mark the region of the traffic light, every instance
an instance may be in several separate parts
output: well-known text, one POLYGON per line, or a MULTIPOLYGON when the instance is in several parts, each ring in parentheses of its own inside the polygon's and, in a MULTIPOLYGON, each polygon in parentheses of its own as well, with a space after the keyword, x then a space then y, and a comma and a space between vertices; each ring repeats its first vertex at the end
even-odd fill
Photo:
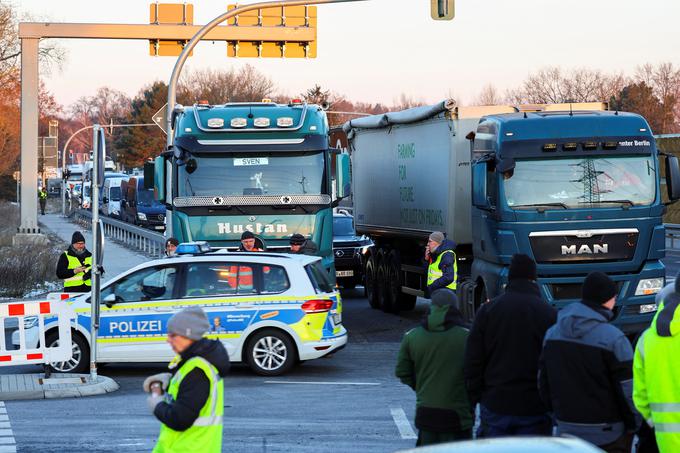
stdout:
POLYGON ((454 6, 454 0, 431 0, 431 15, 432 19, 437 20, 453 20, 455 11, 454 6))
MULTIPOLYGON (((315 58, 317 53, 316 33, 317 21, 317 8, 313 6, 291 6, 287 7, 274 7, 255 10, 244 13, 228 20, 228 26, 258 26, 263 28, 272 27, 307 27, 314 30, 314 39, 309 42, 232 41, 228 42, 227 56, 233 57, 296 58, 315 58)), ((234 9, 237 5, 229 5, 228 10, 234 9)))

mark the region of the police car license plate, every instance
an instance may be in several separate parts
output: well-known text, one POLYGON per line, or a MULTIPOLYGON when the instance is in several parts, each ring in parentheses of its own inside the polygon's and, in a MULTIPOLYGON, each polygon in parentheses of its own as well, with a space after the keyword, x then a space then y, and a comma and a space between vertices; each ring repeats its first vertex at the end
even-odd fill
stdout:
POLYGON ((336 325, 338 325, 342 323, 342 315, 339 313, 333 313, 332 315, 333 323, 336 325))
POLYGON ((346 270, 342 271, 336 271, 336 277, 350 277, 354 275, 353 270, 346 270))

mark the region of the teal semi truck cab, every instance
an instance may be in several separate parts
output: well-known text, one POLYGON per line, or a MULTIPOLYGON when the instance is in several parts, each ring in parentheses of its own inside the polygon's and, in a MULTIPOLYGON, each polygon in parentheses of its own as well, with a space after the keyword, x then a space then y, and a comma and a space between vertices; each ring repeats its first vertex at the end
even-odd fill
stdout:
POLYGON ((340 154, 329 146, 327 116, 321 107, 294 100, 289 105, 270 102, 234 103, 220 105, 196 104, 191 107, 177 106, 173 113, 174 137, 172 148, 156 158, 154 165, 155 187, 158 198, 166 204, 168 233, 181 241, 207 241, 215 248, 238 248, 242 233, 251 231, 272 251, 289 249, 289 237, 297 232, 316 242, 325 266, 334 277, 332 246, 332 206, 340 199, 349 194, 349 156, 340 154))

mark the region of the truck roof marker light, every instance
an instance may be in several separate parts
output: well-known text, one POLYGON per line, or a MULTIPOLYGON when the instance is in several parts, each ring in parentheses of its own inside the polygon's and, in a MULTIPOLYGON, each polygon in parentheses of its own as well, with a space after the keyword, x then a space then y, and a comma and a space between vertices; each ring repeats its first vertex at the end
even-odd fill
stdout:
POLYGON ((198 106, 203 107, 210 107, 210 104, 208 100, 199 100, 197 103, 198 106))
POLYGON ((617 142, 606 142, 604 143, 603 144, 603 149, 608 150, 613 150, 617 149, 617 142))
POLYGON ((642 132, 647 132, 647 129, 645 128, 640 128, 639 131, 642 132))
POLYGON ((272 103, 272 100, 268 98, 263 98, 261 102, 264 103, 272 103))
POLYGON ((230 122, 230 126, 233 128, 243 128, 247 126, 247 119, 238 117, 236 118, 232 118, 230 122))
POLYGON ((184 132, 189 133, 193 132, 192 131, 192 128, 188 127, 187 126, 184 130, 184 132))
POLYGON ((293 118, 291 117, 281 117, 277 119, 277 127, 291 127, 293 124, 293 118))
POLYGON ((290 104, 293 105, 302 105, 303 103, 302 99, 296 98, 295 98, 291 100, 290 104))
POLYGON ((583 150, 596 150, 599 143, 590 141, 589 142, 585 142, 582 144, 583 150))
POLYGON ((506 132, 505 135, 509 137, 514 136, 514 133, 512 132, 506 132))
POLYGON ((310 127, 310 131, 315 131, 317 130, 317 126, 313 125, 311 126, 310 127))
POLYGON ((553 152, 557 150, 557 144, 553 143, 547 143, 543 145, 542 150, 548 152, 553 152))
POLYGON ((565 151, 573 151, 577 150, 578 146, 578 144, 576 143, 565 143, 562 145, 562 149, 565 151))
POLYGON ((254 126, 260 128, 265 128, 270 126, 270 119, 265 117, 259 117, 254 119, 254 126))
POLYGON ((220 118, 209 118, 207 122, 207 126, 211 128, 222 128, 224 125, 224 119, 220 118))

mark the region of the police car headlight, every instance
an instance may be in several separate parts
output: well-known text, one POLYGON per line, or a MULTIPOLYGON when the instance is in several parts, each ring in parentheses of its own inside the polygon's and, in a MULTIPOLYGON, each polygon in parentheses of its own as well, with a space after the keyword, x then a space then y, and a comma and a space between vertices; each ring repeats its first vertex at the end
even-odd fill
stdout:
POLYGON ((664 282, 664 278, 663 277, 659 278, 644 279, 640 280, 637 286, 635 293, 636 296, 645 295, 650 295, 658 293, 663 287, 664 282))
POLYGON ((23 318, 24 325, 24 329, 29 329, 34 327, 37 326, 38 322, 38 316, 27 316, 23 318))
POLYGON ((139 220, 147 220, 147 216, 143 213, 141 213, 141 212, 137 214, 139 220))

